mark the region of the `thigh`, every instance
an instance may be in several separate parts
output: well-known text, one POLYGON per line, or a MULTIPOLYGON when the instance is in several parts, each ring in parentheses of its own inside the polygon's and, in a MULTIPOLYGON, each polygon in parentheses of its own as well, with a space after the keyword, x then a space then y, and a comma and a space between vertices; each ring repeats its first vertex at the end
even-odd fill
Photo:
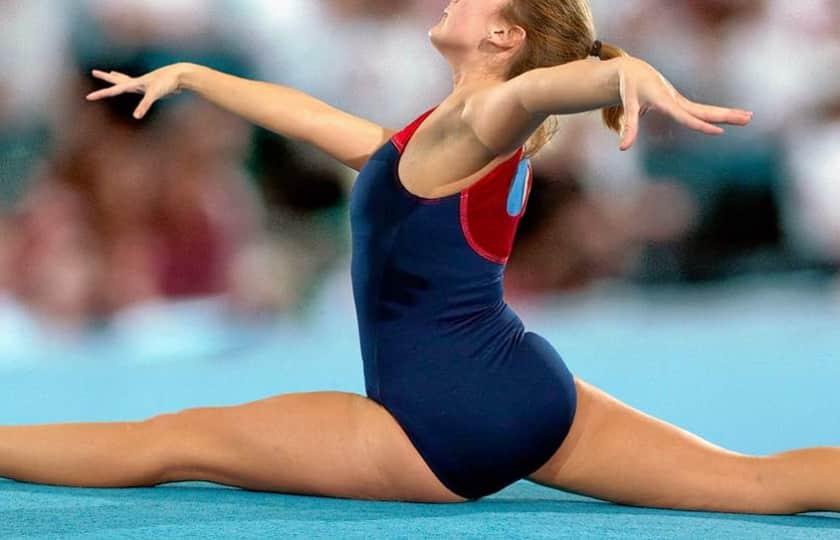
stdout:
POLYGON ((634 409, 577 378, 578 407, 569 435, 550 461, 528 478, 534 482, 623 504, 642 506, 739 512, 750 512, 759 506, 762 492, 756 458, 723 449, 679 428, 634 409))
POLYGON ((204 480, 256 490, 350 498, 431 502, 459 502, 465 500, 453 494, 440 483, 422 459, 394 418, 379 404, 360 395, 337 392, 314 392, 282 395, 232 407, 204 407, 156 417, 148 421, 157 431, 166 448, 165 459, 170 465, 165 481, 204 480))

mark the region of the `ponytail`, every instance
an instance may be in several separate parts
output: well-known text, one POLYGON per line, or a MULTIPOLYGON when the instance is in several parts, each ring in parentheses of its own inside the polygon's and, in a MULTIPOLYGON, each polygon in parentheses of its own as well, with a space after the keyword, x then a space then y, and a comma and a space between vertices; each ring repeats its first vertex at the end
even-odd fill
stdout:
MULTIPOLYGON (((595 51, 602 61, 629 55, 625 51, 608 43, 601 42, 599 47, 593 50, 594 37, 596 33, 588 0, 511 0, 502 10, 503 17, 524 28, 528 36, 523 49, 509 70, 507 77, 511 79, 533 69, 555 66, 586 58, 595 51)), ((553 116, 548 118, 534 133, 525 144, 525 155, 530 157, 535 154, 549 142, 558 129, 559 124, 557 118, 553 116)), ((611 130, 621 133, 623 126, 624 109, 621 104, 604 109, 602 115, 605 125, 611 130)))

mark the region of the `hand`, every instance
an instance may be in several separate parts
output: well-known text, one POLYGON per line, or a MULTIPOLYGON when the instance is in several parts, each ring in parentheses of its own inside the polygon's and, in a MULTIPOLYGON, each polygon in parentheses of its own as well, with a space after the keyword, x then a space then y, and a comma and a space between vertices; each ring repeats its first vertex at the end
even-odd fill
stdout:
POLYGON ((625 113, 620 148, 624 152, 634 144, 638 133, 639 119, 650 110, 657 110, 670 116, 678 122, 692 129, 711 135, 722 135, 725 131, 713 123, 722 123, 743 126, 748 124, 752 118, 752 112, 736 109, 725 108, 692 102, 683 96, 654 68, 640 59, 631 57, 626 59, 620 74, 620 93, 625 113))
POLYGON ((182 64, 175 64, 158 69, 138 78, 133 78, 127 75, 114 71, 108 73, 98 70, 92 70, 93 76, 115 85, 86 95, 86 100, 93 101, 126 93, 132 93, 145 94, 143 98, 133 114, 134 118, 139 119, 143 118, 154 102, 170 94, 180 93, 180 78, 183 68, 182 64))

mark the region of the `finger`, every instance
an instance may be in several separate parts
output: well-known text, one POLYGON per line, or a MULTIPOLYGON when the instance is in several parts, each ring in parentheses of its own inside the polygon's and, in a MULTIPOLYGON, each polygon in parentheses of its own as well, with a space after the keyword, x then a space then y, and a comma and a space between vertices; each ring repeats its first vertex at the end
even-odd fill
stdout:
POLYGON ((723 123, 735 125, 746 125, 752 120, 752 112, 739 109, 721 107, 697 103, 680 96, 679 104, 691 114, 705 121, 715 123, 723 123))
POLYGON ((137 108, 135 110, 133 114, 134 118, 139 120, 143 118, 156 100, 156 96, 149 92, 148 92, 141 101, 137 108))
POLYGON ((632 146, 635 141, 637 136, 640 114, 640 107, 638 101, 635 97, 631 97, 626 100, 625 111, 623 122, 622 139, 619 147, 621 151, 626 151, 632 146))
POLYGON ((114 77, 113 73, 107 73, 100 70, 92 69, 92 75, 97 78, 108 82, 115 83, 117 82, 115 77, 114 77))
POLYGON ((118 81, 121 82, 125 82, 133 80, 135 80, 135 78, 117 71, 111 71, 110 74, 112 76, 118 81))
POLYGON ((119 72, 113 71, 109 73, 99 70, 94 69, 92 72, 93 76, 97 78, 115 85, 128 85, 127 91, 137 92, 138 90, 139 81, 119 72))
POLYGON ((692 129, 711 135, 719 135, 725 133, 723 129, 694 116, 675 102, 660 108, 673 117, 676 121, 692 129))
POLYGON ((93 68, 92 73, 95 77, 105 80, 121 80, 132 79, 132 77, 120 72, 112 70, 113 71, 107 72, 93 68))
POLYGON ((108 97, 113 97, 121 94, 127 91, 131 88, 129 84, 120 84, 114 86, 93 92, 87 95, 86 99, 92 101, 108 97))

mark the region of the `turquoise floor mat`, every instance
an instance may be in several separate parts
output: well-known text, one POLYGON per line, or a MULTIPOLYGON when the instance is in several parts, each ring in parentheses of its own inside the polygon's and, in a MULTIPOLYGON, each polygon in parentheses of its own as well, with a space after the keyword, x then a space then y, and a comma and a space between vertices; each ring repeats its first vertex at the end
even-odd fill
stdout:
MULTIPOLYGON (((840 305, 822 290, 766 283, 734 288, 669 292, 645 297, 626 291, 559 299, 537 306, 522 304, 518 310, 529 328, 546 336, 557 347, 575 373, 626 402, 736 451, 767 453, 805 446, 840 445, 840 305)), ((203 483, 180 483, 155 488, 109 490, 50 487, 0 480, 0 538, 264 538, 268 537, 371 538, 840 538, 840 514, 828 513, 778 517, 663 511, 614 505, 522 482, 479 502, 460 505, 432 505, 364 502, 250 492, 203 483)), ((330 389, 360 392, 363 387, 351 305, 341 296, 324 300, 309 323, 285 323, 249 337, 190 348, 182 344, 170 355, 164 345, 144 356, 141 349, 100 345, 87 356, 81 346, 68 346, 68 355, 17 364, 7 357, 0 372, 0 424, 137 419, 190 406, 232 404, 286 392, 330 389)), ((207 322, 180 325, 169 322, 167 340, 177 342, 211 334, 207 322)))

